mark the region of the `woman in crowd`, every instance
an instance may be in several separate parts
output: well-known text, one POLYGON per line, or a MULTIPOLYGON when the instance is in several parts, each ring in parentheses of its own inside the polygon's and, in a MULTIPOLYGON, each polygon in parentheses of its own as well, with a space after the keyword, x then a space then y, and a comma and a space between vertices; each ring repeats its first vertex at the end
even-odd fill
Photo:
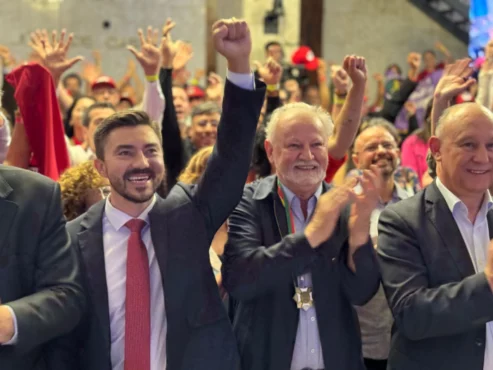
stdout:
POLYGON ((76 166, 71 167, 64 172, 58 181, 60 185, 62 198, 63 210, 65 218, 69 221, 74 219, 86 212, 90 207, 99 201, 107 197, 109 193, 109 182, 99 174, 94 166, 93 161, 87 161, 76 166))

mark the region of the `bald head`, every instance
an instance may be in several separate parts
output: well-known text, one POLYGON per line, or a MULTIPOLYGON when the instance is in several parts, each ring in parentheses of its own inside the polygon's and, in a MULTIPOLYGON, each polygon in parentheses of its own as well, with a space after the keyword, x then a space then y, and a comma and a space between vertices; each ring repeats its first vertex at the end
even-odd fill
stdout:
POLYGON ((440 118, 436 130, 435 135, 430 138, 429 143, 430 150, 436 162, 437 176, 446 187, 461 200, 473 201, 478 203, 470 207, 477 207, 482 200, 485 192, 493 183, 493 114, 487 109, 475 103, 464 103, 448 108, 440 118))
POLYGON ((465 103, 454 105, 448 108, 443 112, 438 121, 435 130, 435 136, 441 139, 445 138, 449 134, 456 131, 456 129, 460 129, 465 125, 477 119, 485 118, 493 123, 493 113, 482 105, 475 103, 465 103))

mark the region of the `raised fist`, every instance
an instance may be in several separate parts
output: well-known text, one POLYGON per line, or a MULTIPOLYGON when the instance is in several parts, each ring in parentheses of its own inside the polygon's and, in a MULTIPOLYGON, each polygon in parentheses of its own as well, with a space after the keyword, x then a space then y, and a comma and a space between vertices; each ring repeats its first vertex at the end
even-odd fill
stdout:
POLYGON ((228 67, 230 71, 240 73, 250 73, 250 65, 249 61, 252 45, 249 27, 245 21, 232 18, 217 21, 213 26, 212 29, 214 44, 217 51, 227 59, 228 63, 228 67))

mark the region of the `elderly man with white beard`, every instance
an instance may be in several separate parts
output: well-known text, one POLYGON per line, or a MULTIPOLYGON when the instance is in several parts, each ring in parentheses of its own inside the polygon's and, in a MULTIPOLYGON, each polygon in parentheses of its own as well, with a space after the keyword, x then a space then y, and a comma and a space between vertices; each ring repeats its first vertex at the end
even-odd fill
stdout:
MULTIPOLYGON (((378 201, 381 184, 380 170, 374 165, 356 178, 349 178, 341 187, 332 188, 323 181, 328 164, 328 141, 333 129, 331 117, 322 109, 295 102, 275 111, 267 128, 266 152, 277 173, 260 181, 247 185, 242 199, 229 219, 229 238, 226 245, 222 270, 224 286, 237 303, 233 326, 237 339, 243 369, 251 370, 304 369, 331 369, 364 370, 361 352, 361 343, 356 314, 352 306, 365 304, 377 291, 380 279, 375 254, 369 234, 370 216, 378 201), (353 189, 359 181, 362 191, 357 193, 353 189)), ((354 83, 342 112, 348 120, 359 120, 366 79, 366 69, 364 58, 350 57, 344 65, 354 83)))

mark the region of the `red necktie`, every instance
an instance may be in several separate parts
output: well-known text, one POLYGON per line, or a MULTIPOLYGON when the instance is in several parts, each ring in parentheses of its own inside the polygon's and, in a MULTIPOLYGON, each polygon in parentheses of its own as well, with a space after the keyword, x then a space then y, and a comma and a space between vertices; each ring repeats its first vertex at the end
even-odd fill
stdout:
POLYGON ((146 224, 146 222, 140 219, 133 219, 124 224, 131 232, 128 242, 126 273, 125 329, 125 370, 150 370, 150 285, 148 256, 146 247, 141 237, 141 231, 146 224))

